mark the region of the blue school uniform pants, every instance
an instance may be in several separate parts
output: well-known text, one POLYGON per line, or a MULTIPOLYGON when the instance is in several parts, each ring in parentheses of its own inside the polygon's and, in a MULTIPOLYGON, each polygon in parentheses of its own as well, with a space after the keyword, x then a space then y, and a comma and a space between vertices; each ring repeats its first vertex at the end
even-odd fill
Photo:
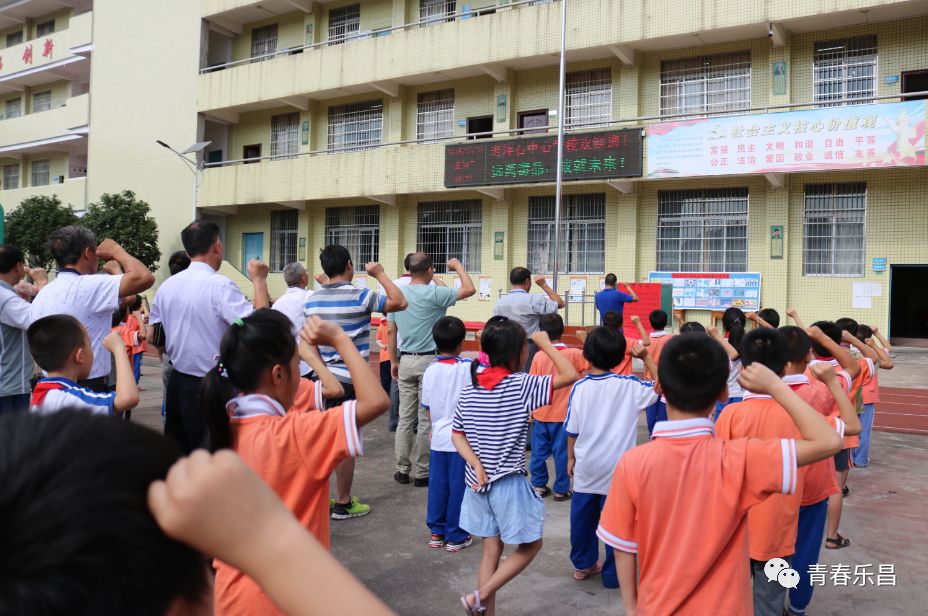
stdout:
MULTIPOLYGON (((570 535, 571 547, 570 558, 573 565, 576 570, 586 569, 594 565, 599 558, 599 540, 596 533, 599 523, 601 511, 606 501, 606 495, 575 492, 571 500, 570 525, 570 535)), ((606 557, 601 574, 603 586, 607 588, 619 588, 613 549, 606 544, 606 557)))
POLYGON ((138 384, 140 380, 142 359, 143 353, 138 353, 132 356, 133 373, 136 383, 138 384))
POLYGON ((818 563, 822 541, 824 536, 827 514, 827 508, 828 498, 817 503, 800 507, 795 552, 792 558, 791 565, 799 574, 799 583, 797 587, 789 590, 789 606, 792 612, 799 616, 803 616, 807 607, 811 601, 814 589, 810 582, 809 566, 818 563))
POLYGON ((646 408, 646 418, 649 437, 653 431, 655 424, 660 421, 667 421, 666 401, 659 400, 658 401, 646 408))
POLYGON ((540 488, 545 487, 548 481, 547 457, 554 455, 555 481, 553 487, 554 493, 565 494, 570 490, 570 479, 567 472, 567 435, 562 422, 546 422, 535 420, 531 438, 532 445, 530 466, 532 486, 540 488))
POLYGON ((460 527, 460 513, 465 490, 465 460, 456 452, 448 452, 431 450, 428 494, 427 517, 426 522, 433 534, 443 536, 446 542, 460 543, 467 539, 468 533, 460 527))
POLYGON ((859 446, 852 451, 854 466, 862 468, 867 467, 869 462, 869 449, 870 445, 872 428, 874 420, 875 408, 875 404, 871 403, 863 405, 863 412, 859 418, 862 425, 862 431, 860 435, 860 439, 859 446))

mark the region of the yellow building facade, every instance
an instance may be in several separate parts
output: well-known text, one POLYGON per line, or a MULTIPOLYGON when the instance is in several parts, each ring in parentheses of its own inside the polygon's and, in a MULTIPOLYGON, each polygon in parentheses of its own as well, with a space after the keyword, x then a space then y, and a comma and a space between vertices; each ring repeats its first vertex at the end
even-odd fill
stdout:
MULTIPOLYGON (((199 214, 217 221, 223 228, 230 273, 257 255, 278 272, 287 261, 300 260, 315 274, 319 249, 332 240, 348 245, 358 263, 373 257, 398 276, 406 253, 425 248, 437 262, 460 257, 486 293, 452 309, 462 319, 486 319, 513 266, 524 265, 551 277, 554 183, 529 183, 517 174, 502 183, 450 187, 445 174, 447 147, 553 137, 557 120, 560 1, 442 0, 215 0, 141 3, 94 1, 57 19, 92 22, 89 92, 57 90, 75 116, 87 107, 87 178, 67 176, 62 186, 25 186, 0 193, 5 206, 26 194, 71 190, 92 201, 100 191, 132 188, 154 206, 166 252, 177 247, 177 230, 189 221, 192 176, 152 142, 159 138, 176 147, 207 140, 198 198, 199 214), (121 18, 147 27, 124 28, 121 18)), ((609 271, 625 281, 646 281, 654 271, 759 273, 762 307, 797 308, 808 320, 852 316, 902 340, 928 338, 928 242, 928 173, 924 165, 924 94, 928 89, 928 9, 922 2, 863 0, 757 2, 657 0, 568 0, 566 136, 631 129, 641 133, 640 175, 565 180, 562 294, 580 279, 590 295, 609 271), (902 102, 921 105, 921 128, 913 121, 915 155, 890 164, 764 172, 757 167, 728 173, 690 172, 671 179, 653 171, 654 132, 672 123, 756 118, 762 124, 777 113, 832 112, 861 103, 895 111, 902 102)), ((71 130, 72 117, 36 122, 26 116, 0 121, 0 157, 7 142, 21 143, 54 126, 71 130)), ((592 310, 571 304, 570 323, 592 322, 592 310)), ((77 160, 70 151, 48 157, 57 170, 77 160)), ((687 318, 709 321, 711 304, 687 311, 687 318)), ((19 158, 22 179, 36 154, 26 149, 19 158)), ((272 296, 284 291, 282 276, 271 274, 272 296)), ((25 33, 44 14, 19 25, 25 33)))

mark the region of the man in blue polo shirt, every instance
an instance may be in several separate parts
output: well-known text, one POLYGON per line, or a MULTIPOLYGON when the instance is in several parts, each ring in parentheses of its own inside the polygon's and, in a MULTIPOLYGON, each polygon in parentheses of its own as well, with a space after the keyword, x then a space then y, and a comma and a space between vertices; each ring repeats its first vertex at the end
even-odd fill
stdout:
POLYGON ((601 326, 605 313, 612 311, 616 312, 623 317, 625 303, 640 301, 634 290, 629 285, 624 285, 628 293, 621 292, 617 288, 618 283, 617 278, 614 273, 609 273, 605 278, 605 288, 595 294, 595 306, 599 313, 601 326))

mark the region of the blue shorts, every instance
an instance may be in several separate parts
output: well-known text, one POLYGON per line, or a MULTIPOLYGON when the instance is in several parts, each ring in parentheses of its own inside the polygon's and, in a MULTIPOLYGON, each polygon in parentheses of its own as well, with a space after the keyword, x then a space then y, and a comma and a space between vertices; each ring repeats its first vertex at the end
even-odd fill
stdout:
POLYGON ((526 475, 512 474, 492 482, 490 490, 485 493, 478 493, 469 489, 465 491, 461 509, 459 526, 473 535, 483 537, 499 537, 504 544, 515 545, 531 543, 543 537, 544 504, 531 487, 526 475))

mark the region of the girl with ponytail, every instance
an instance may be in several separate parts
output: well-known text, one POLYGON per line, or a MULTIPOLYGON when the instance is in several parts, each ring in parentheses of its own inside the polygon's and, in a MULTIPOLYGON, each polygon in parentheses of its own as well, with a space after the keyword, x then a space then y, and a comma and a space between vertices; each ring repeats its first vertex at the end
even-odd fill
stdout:
POLYGON ((722 315, 722 326, 727 336, 727 340, 720 336, 712 336, 721 342, 730 359, 730 369, 728 381, 728 399, 726 403, 717 402, 715 418, 717 419, 722 410, 729 404, 742 401, 744 392, 738 381, 741 372, 740 349, 745 330, 747 319, 743 311, 735 307, 729 307, 722 315))
MULTIPOLYGON (((262 308, 230 325, 221 342, 217 366, 207 374, 201 386, 200 403, 209 431, 210 450, 232 448, 276 492, 303 525, 328 549, 329 543, 329 477, 341 461, 363 454, 359 428, 382 414, 390 406, 388 397, 349 337, 339 326, 310 316, 301 333, 302 343, 298 354, 290 320, 278 311, 262 308), (323 409, 322 396, 341 395, 339 391, 329 391, 334 378, 318 369, 321 362, 308 346, 321 344, 335 347, 344 359, 357 389, 357 399, 323 412, 290 411, 299 390, 310 403, 305 410, 323 409), (299 378, 300 355, 319 372, 321 382, 315 383, 299 378)), ((215 561, 214 603, 217 615, 277 614, 281 613, 253 580, 227 564, 215 561)))

